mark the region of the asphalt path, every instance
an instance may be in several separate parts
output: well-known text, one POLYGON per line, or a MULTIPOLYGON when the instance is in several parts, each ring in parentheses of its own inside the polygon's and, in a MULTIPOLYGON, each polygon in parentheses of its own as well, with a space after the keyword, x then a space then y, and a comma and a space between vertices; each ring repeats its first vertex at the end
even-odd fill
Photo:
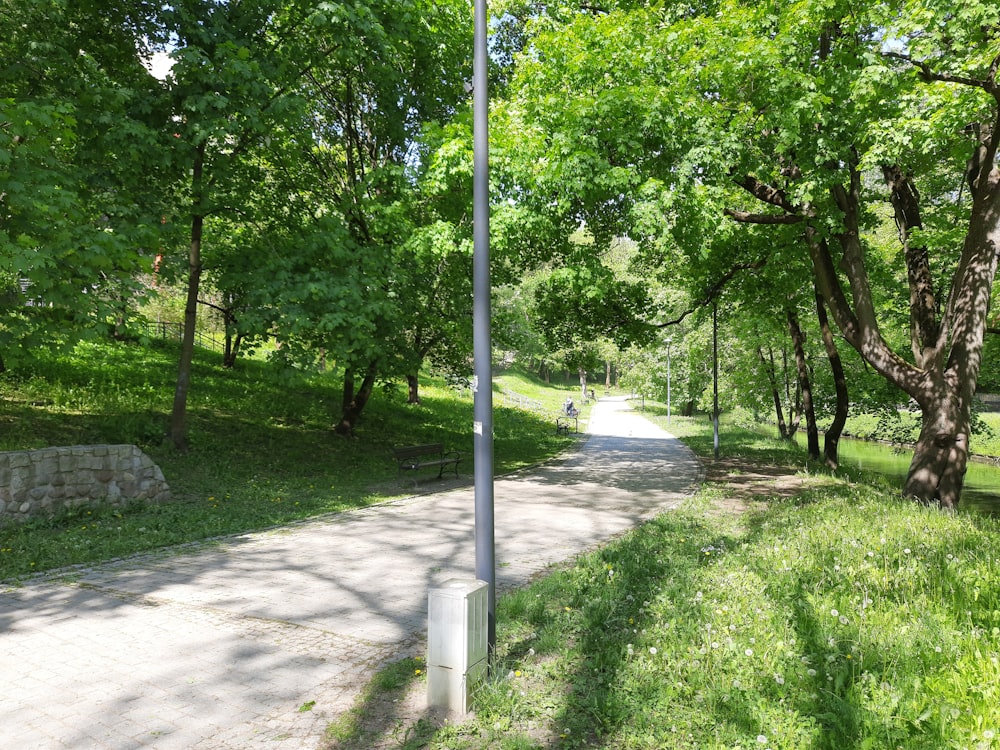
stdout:
MULTIPOLYGON (((474 490, 466 486, 330 516, 304 523, 37 577, 19 586, 0 588, 0 750, 129 750, 135 748, 162 750, 315 750, 329 721, 347 709, 376 669, 388 660, 424 650, 428 590, 450 579, 475 577, 474 490)), ((592 407, 589 429, 577 449, 544 466, 494 480, 497 589, 521 585, 546 568, 596 546, 678 504, 698 486, 703 475, 698 460, 680 442, 631 410, 624 399, 602 399, 592 407)))

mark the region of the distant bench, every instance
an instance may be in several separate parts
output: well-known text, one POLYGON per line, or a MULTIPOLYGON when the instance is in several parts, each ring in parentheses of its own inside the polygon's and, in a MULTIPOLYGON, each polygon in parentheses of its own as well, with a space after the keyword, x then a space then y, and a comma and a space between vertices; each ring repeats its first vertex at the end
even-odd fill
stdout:
POLYGON ((578 417, 563 415, 556 418, 556 430, 557 434, 569 434, 571 424, 572 422, 572 431, 575 433, 579 432, 578 425, 578 417))
POLYGON ((418 479, 416 472, 428 468, 438 468, 437 478, 441 479, 446 469, 453 468, 457 478, 458 474, 458 466, 461 459, 461 454, 455 451, 445 451, 443 444, 438 443, 393 448, 393 453, 398 466, 398 481, 402 480, 404 472, 413 472, 414 485, 416 486, 418 479))

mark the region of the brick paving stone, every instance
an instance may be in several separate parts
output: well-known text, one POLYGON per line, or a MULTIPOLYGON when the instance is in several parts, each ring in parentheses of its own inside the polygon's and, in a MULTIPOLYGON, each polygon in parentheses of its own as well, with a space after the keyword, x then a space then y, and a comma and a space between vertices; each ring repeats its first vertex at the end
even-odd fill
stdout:
MULTIPOLYGON (((471 578, 475 569, 473 488, 461 487, 271 530, 133 557, 87 568, 58 572, 0 591, 0 670, 6 683, 0 694, 0 749, 61 750, 253 750, 315 750, 329 721, 348 708, 374 670, 391 658, 423 652, 427 590, 453 577, 471 578), (298 710, 312 700, 312 710, 298 710)), ((495 480, 497 588, 521 585, 539 571, 591 548, 680 502, 701 481, 701 467, 688 449, 616 400, 601 400, 593 409, 588 438, 576 451, 548 465, 495 480)))

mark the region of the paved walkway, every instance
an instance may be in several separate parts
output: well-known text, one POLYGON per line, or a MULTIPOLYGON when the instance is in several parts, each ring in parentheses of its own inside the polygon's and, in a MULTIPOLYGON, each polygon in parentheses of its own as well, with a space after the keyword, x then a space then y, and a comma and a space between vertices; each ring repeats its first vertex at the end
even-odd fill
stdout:
MULTIPOLYGON (((423 651, 427 589, 451 578, 475 575, 473 489, 466 487, 350 512, 271 531, 228 538, 216 545, 189 547, 96 566, 62 577, 51 575, 0 593, 0 748, 32 750, 124 750, 144 747, 159 750, 315 750, 327 724, 347 707, 378 665, 393 656, 423 651), (313 710, 298 710, 313 700, 313 710)), ((594 546, 677 503, 694 489, 702 474, 697 460, 684 446, 618 401, 605 399, 594 406, 588 437, 578 450, 552 465, 495 480, 497 588, 519 585, 548 566, 594 546)))

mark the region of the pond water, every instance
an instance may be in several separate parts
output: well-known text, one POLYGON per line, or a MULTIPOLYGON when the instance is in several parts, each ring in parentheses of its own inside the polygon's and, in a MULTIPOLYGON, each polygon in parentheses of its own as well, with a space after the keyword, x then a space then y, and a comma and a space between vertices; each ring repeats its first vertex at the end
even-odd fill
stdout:
MULTIPOLYGON (((842 464, 879 472, 893 478, 902 486, 908 471, 913 452, 888 445, 846 438, 842 438, 839 444, 839 457, 842 464)), ((1000 517, 1000 465, 969 461, 960 507, 1000 517)), ((800 432, 797 437, 803 445, 806 437, 800 432)))

